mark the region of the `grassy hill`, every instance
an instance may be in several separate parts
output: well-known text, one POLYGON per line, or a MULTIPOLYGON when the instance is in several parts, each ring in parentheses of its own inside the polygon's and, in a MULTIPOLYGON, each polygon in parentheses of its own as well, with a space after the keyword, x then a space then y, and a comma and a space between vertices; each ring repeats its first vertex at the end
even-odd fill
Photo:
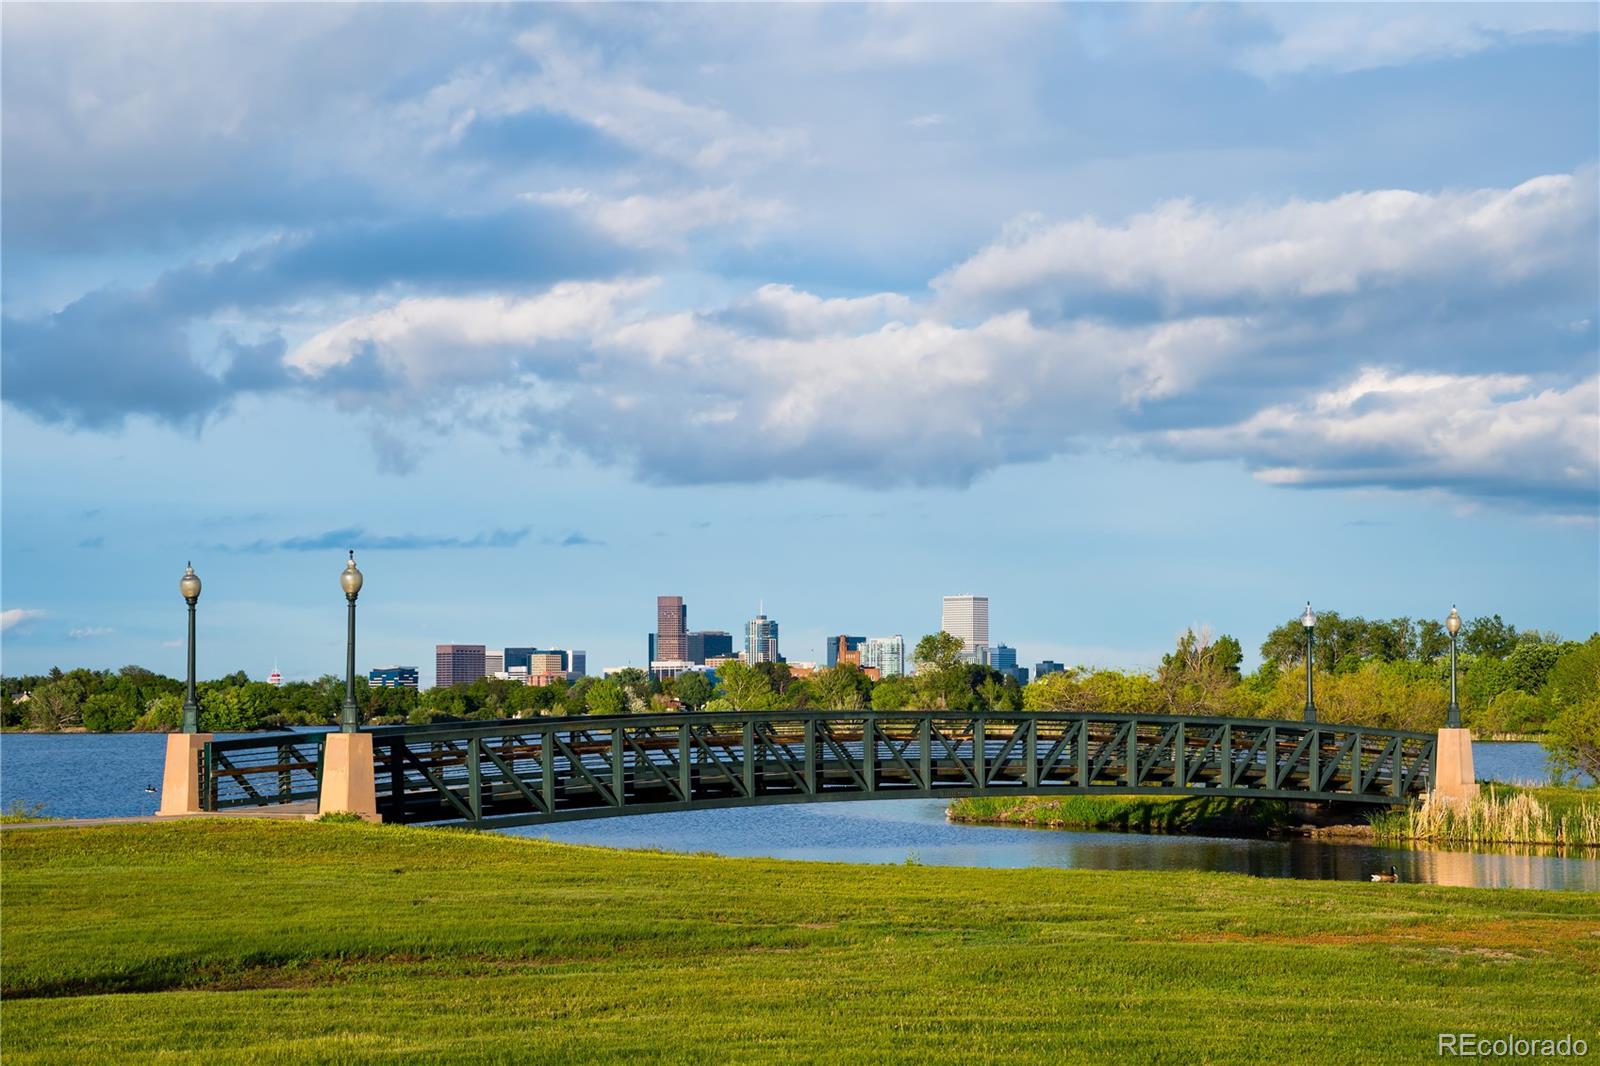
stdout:
POLYGON ((0 1041, 7 1066, 41 1062, 750 1062, 1337 1062, 1435 1059, 1439 1031, 1583 1037, 1600 1047, 1593 992, 1600 977, 1600 896, 1582 894, 1270 880, 1215 874, 855 866, 612 851, 458 831, 344 824, 280 824, 241 820, 71 829, 12 829, 0 834, 0 1041))

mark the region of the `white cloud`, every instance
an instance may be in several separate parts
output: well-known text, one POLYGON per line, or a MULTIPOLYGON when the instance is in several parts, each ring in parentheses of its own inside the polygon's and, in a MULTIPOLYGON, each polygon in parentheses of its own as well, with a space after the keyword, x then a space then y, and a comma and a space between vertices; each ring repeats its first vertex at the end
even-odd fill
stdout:
POLYGON ((1233 425, 1170 431, 1160 438, 1164 448, 1188 458, 1243 458, 1266 483, 1289 486, 1372 486, 1396 488, 1442 488, 1463 496, 1532 500, 1558 511, 1594 514, 1596 489, 1600 484, 1600 378, 1590 378, 1569 387, 1537 387, 1527 376, 1400 373, 1367 367, 1349 382, 1297 402, 1270 406, 1233 425))
POLYGON ((44 611, 35 609, 12 608, 0 612, 0 632, 9 631, 27 621, 44 616, 44 611))
POLYGON ((596 51, 547 26, 526 31, 516 38, 517 47, 537 64, 537 72, 529 75, 495 66, 464 71, 400 110, 404 119, 432 134, 438 144, 459 140, 475 121, 538 112, 566 115, 643 154, 699 170, 723 173, 766 165, 802 152, 806 139, 799 130, 760 126, 741 120, 727 110, 709 103, 698 103, 645 84, 636 73, 614 68, 596 51))
POLYGON ((1350 295, 1373 288, 1447 279, 1506 284, 1547 272, 1592 273, 1597 204, 1595 173, 1591 170, 1538 177, 1511 188, 1430 194, 1401 190, 1358 192, 1323 201, 1294 201, 1274 207, 1203 208, 1186 201, 1169 202, 1114 226, 1089 218, 1050 223, 1023 219, 1001 239, 934 280, 935 288, 956 307, 1070 301, 1090 293, 1139 294, 1159 300, 1167 313, 1225 300, 1272 301, 1350 295))
POLYGON ((896 321, 902 322, 921 316, 912 300, 898 293, 882 293, 850 298, 823 298, 787 285, 767 283, 749 296, 734 303, 722 317, 726 320, 756 327, 758 331, 792 337, 830 335, 875 329, 896 321))
MULTIPOLYGON (((531 446, 557 444, 663 482, 742 481, 814 476, 860 482, 964 483, 993 468, 1114 441, 1142 445, 1178 458, 1234 458, 1274 484, 1362 486, 1449 494, 1456 501, 1509 499, 1553 514, 1593 509, 1598 468, 1595 382, 1548 374, 1441 373, 1392 368, 1377 354, 1397 328, 1381 316, 1338 312, 1374 288, 1392 287, 1408 300, 1471 299, 1489 306, 1509 292, 1537 303, 1524 284, 1537 276, 1560 306, 1593 270, 1580 261, 1596 215, 1588 173, 1540 177, 1510 189, 1434 194, 1394 191, 1349 194, 1328 201, 1208 210, 1170 204, 1116 226, 1086 220, 1050 225, 1030 221, 937 279, 931 304, 896 292, 828 296, 771 283, 717 308, 663 310, 653 280, 563 284, 537 296, 411 298, 327 328, 293 351, 289 364, 353 402, 396 413, 457 407, 475 424, 497 424, 531 446), (1087 314, 1061 299, 1052 314, 1035 313, 1041 292, 1153 293, 1160 309, 1120 319, 1087 314)), ((1552 344, 1572 344, 1571 313, 1556 313, 1547 325, 1552 344)))
POLYGON ((514 377, 518 353, 544 342, 587 339, 612 320, 618 303, 640 296, 654 286, 654 280, 598 283, 563 283, 532 297, 422 297, 406 299, 379 311, 355 317, 319 332, 290 353, 285 362, 310 380, 328 379, 342 368, 359 366, 361 358, 370 358, 377 366, 362 368, 369 377, 354 384, 355 392, 398 392, 417 396, 429 389, 509 381, 514 377))
POLYGON ((1239 67, 1263 77, 1322 70, 1341 73, 1441 59, 1457 58, 1527 40, 1556 39, 1600 31, 1594 4, 1564 4, 1513 3, 1509 4, 1407 4, 1385 5, 1291 4, 1264 5, 1252 11, 1272 25, 1275 39, 1242 47, 1237 56, 1239 67))
POLYGON ((785 217, 787 210, 779 200, 744 197, 732 186, 661 195, 638 194, 612 199, 586 189, 564 189, 546 193, 525 194, 525 200, 569 209, 621 242, 641 248, 679 248, 689 235, 702 230, 735 229, 742 241, 749 242, 785 217))
POLYGON ((68 635, 71 639, 79 640, 84 639, 91 639, 111 635, 114 631, 112 627, 91 626, 89 627, 76 628, 69 630, 68 635))

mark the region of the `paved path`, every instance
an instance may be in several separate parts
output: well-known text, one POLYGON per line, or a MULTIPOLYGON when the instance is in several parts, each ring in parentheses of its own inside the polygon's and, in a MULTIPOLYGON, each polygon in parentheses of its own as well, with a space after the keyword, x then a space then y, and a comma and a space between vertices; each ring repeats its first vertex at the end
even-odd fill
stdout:
POLYGON ((227 818, 245 818, 289 820, 303 820, 318 815, 318 804, 309 802, 281 805, 265 808, 241 808, 236 810, 169 816, 156 815, 99 818, 47 819, 38 821, 0 824, 0 830, 24 829, 94 827, 110 825, 164 822, 182 819, 227 818))

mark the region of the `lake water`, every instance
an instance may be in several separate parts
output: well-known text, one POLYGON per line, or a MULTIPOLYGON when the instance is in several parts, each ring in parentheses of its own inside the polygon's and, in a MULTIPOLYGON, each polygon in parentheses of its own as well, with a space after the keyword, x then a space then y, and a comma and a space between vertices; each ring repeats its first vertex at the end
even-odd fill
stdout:
MULTIPOLYGON (((1404 880, 1442 884, 1600 891, 1600 858, 1391 848, 1303 840, 1264 840, 1046 830, 947 823, 942 800, 880 800, 640 815, 503 831, 512 834, 607 847, 644 848, 819 861, 1009 867, 1208 870, 1274 877, 1363 880, 1373 872, 1396 866, 1404 880)), ((155 734, 0 735, 0 804, 44 805, 46 813, 67 818, 152 814, 158 797, 143 790, 160 784, 166 737, 155 734), (94 766, 93 781, 81 771, 94 766)), ((1474 750, 1479 779, 1542 784, 1550 779, 1544 751, 1538 744, 1478 742, 1474 750)))

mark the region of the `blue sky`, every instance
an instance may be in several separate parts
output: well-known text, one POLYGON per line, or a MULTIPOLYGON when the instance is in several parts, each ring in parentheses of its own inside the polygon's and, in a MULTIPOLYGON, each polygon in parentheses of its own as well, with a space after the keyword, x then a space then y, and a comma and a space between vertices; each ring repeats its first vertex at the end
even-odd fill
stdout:
POLYGON ((1518 624, 1583 636, 1600 625, 1600 453, 1597 10, 1592 5, 668 7, 87 7, 8 4, 3 11, 3 667, 8 674, 75 665, 181 668, 183 613, 175 582, 190 557, 204 580, 201 672, 310 677, 342 668, 341 556, 354 546, 366 574, 359 664, 430 663, 436 641, 585 647, 592 668, 641 662, 657 593, 683 594, 692 627, 738 630, 763 600, 790 659, 816 659, 827 633, 919 635, 936 627, 941 594, 988 593, 994 635, 1022 658, 1147 667, 1191 623, 1238 635, 1249 650, 1304 601, 1370 616, 1500 613, 1518 624))

